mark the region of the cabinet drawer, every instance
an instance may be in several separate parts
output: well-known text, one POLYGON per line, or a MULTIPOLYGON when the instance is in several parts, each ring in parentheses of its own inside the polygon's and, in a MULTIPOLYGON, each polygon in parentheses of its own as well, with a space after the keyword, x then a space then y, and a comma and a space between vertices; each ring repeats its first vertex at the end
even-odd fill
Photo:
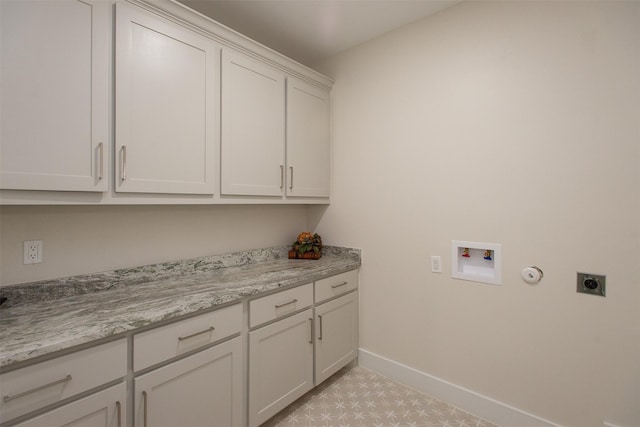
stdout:
POLYGON ((0 402, 0 422, 4 422, 101 385, 125 376, 127 372, 127 347, 125 338, 116 341, 90 348, 0 375, 0 382, 2 386, 2 398, 0 402))
POLYGON ((242 328, 242 304, 237 304, 225 308, 174 323, 134 335, 134 371, 138 371, 164 361, 240 332, 242 328))
POLYGON ((319 280, 315 282, 315 302, 318 303, 333 297, 352 291, 358 287, 358 270, 354 270, 343 273, 324 279, 319 280))
POLYGON ((117 385, 75 401, 19 424, 14 427, 52 427, 61 426, 66 427, 71 426, 75 427, 88 426, 107 426, 112 427, 125 425, 126 421, 127 401, 126 386, 124 382, 117 385))
POLYGON ((307 307, 313 305, 313 283, 308 284, 274 294, 250 301, 250 327, 252 328, 263 323, 273 320, 288 314, 307 307))

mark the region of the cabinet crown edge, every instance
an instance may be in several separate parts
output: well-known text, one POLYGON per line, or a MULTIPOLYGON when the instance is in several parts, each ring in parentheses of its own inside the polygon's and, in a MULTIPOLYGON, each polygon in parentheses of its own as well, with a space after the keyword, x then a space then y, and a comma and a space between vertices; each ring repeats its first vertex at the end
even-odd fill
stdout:
POLYGON ((314 70, 220 23, 209 17, 202 14, 175 0, 116 0, 116 2, 124 2, 136 5, 197 32, 213 40, 222 45, 241 52, 282 71, 292 77, 296 77, 329 93, 334 83, 333 79, 314 70))

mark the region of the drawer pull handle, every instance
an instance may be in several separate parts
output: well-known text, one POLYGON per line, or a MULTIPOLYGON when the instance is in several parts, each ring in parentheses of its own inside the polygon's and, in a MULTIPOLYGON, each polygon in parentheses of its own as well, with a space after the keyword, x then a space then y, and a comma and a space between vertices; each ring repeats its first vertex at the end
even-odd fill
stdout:
POLYGON ((147 393, 146 391, 142 391, 143 401, 143 427, 147 427, 147 393))
POLYGON ((205 330, 201 331, 185 336, 178 337, 179 342, 180 341, 189 339, 199 335, 211 332, 215 330, 215 327, 212 326, 205 330))
POLYGON ((349 283, 346 281, 339 284, 333 285, 332 284, 331 288, 334 289, 347 285, 349 283))
POLYGON ((277 305, 275 305, 275 308, 278 309, 291 304, 294 304, 299 301, 296 299, 294 299, 288 302, 277 305))
POLYGON ((64 378, 29 390, 13 395, 8 395, 4 396, 3 401, 6 403, 16 399, 18 399, 28 395, 42 390, 56 385, 65 383, 71 380, 72 376, 69 374, 64 378))
POLYGON ((322 340, 323 330, 322 326, 323 326, 322 320, 322 316, 320 315, 318 315, 319 323, 319 331, 318 340, 322 340))
POLYGON ((117 427, 121 427, 122 414, 121 411, 121 403, 118 401, 116 401, 117 416, 118 418, 117 423, 117 427))

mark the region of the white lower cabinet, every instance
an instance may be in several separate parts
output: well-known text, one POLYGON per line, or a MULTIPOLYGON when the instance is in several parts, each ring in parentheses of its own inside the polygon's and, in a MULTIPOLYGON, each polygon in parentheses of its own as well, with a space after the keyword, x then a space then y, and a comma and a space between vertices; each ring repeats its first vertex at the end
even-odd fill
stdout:
POLYGON ((243 410, 242 361, 242 344, 240 336, 135 378, 135 427, 174 427, 178 426, 201 427, 241 427, 243 410))
POLYGON ((260 328, 249 333, 249 427, 257 427, 313 388, 313 351, 312 328, 312 308, 260 328))
POLYGON ((135 404, 134 408, 135 426, 144 427, 180 426, 199 427, 242 427, 244 406, 242 340, 240 336, 210 347, 206 346, 240 333, 242 329, 242 304, 237 304, 211 312, 206 313, 133 335, 133 370, 137 372, 153 369, 134 378, 135 404), (196 352, 181 359, 174 359, 196 352))
POLYGON ((257 427, 275 415, 357 357, 358 345, 358 272, 354 270, 250 301, 249 306, 250 328, 256 328, 249 332, 249 427, 257 427))
POLYGON ((354 270, 261 297, 242 304, 237 304, 137 333, 127 339, 123 338, 1 374, 0 426, 39 427, 77 426, 84 427, 258 427, 357 357, 358 341, 358 273, 354 270))
POLYGON ((358 345, 358 292, 356 291, 317 306, 315 310, 316 321, 315 374, 316 384, 319 384, 357 357, 358 345))
POLYGON ((73 402, 17 425, 17 427, 55 427, 59 426, 88 427, 120 427, 126 425, 126 408, 127 396, 125 383, 122 383, 73 402))
MULTIPOLYGON (((39 410, 57 405, 82 394, 124 378, 127 372, 127 340, 121 339, 52 359, 19 369, 0 374, 0 387, 2 398, 0 402, 0 423, 4 424, 39 410)), ((57 421, 60 416, 49 418, 58 413, 57 409, 46 413, 38 418, 42 424, 52 427, 65 424, 57 421)), ((80 409, 63 410, 64 416, 74 416, 71 414, 92 413, 85 405, 73 406, 80 409)), ((108 404, 115 405, 115 399, 108 404)), ((108 403, 97 404, 105 407, 108 403)), ((126 401, 121 399, 121 405, 126 401)))

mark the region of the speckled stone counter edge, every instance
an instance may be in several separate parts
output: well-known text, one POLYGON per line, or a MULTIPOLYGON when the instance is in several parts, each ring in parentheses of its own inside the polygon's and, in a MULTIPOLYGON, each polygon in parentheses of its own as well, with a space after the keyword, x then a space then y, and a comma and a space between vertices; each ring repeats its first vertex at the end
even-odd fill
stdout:
MULTIPOLYGON (((282 246, 261 249, 242 251, 218 255, 119 269, 110 271, 45 280, 12 285, 0 286, 0 299, 7 298, 0 306, 0 310, 19 305, 53 300, 143 283, 165 279, 169 280, 173 277, 200 273, 228 267, 236 267, 261 262, 287 258, 290 246, 282 246)), ((360 250, 356 249, 331 246, 324 246, 322 254, 360 259, 360 250)))
POLYGON ((0 311, 0 373, 15 369, 56 356, 65 351, 136 331, 141 328, 179 318, 263 294, 313 281, 358 268, 361 264, 360 250, 326 247, 320 260, 289 260, 285 255, 289 247, 278 247, 169 263, 165 263, 130 269, 13 286, 23 292, 32 291, 42 295, 0 311), (51 291, 57 284, 70 288, 60 293, 51 291), (95 286, 84 287, 83 283, 90 283, 95 286))

